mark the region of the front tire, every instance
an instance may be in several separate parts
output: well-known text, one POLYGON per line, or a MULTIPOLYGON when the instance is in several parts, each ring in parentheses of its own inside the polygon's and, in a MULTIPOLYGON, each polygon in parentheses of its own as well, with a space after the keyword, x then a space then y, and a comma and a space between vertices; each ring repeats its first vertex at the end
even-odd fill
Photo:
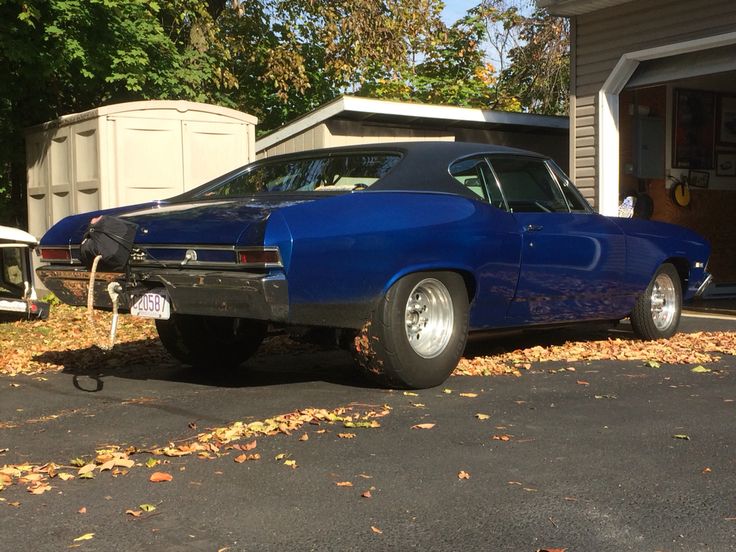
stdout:
POLYGON ((200 368, 210 368, 214 370, 234 368, 252 356, 257 350, 266 335, 267 323, 262 321, 247 319, 177 314, 173 313, 169 320, 156 320, 156 327, 160 338, 166 350, 180 362, 200 368))
POLYGON ((394 284, 380 301, 370 320, 355 339, 354 354, 357 363, 364 373, 380 384, 387 387, 417 389, 433 387, 442 384, 454 370, 464 350, 468 331, 468 295, 464 280, 459 274, 451 272, 433 272, 408 275, 394 284))
POLYGON ((636 335, 642 339, 651 340, 668 338, 675 334, 679 324, 682 308, 682 293, 680 276, 673 264, 665 263, 658 269, 646 290, 638 299, 631 314, 631 324, 636 335))

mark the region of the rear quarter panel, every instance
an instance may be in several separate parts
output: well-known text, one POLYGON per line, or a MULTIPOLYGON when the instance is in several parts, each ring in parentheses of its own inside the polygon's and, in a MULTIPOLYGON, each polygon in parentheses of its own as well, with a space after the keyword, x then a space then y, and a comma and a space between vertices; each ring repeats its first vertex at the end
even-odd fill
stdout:
POLYGON ((520 237, 512 217, 482 202, 449 194, 386 191, 353 193, 280 209, 272 215, 266 230, 266 245, 278 245, 282 252, 289 287, 290 321, 296 324, 316 324, 347 327, 362 327, 378 301, 393 283, 409 272, 451 270, 462 273, 467 281, 471 296, 471 329, 502 324, 508 304, 515 290, 519 268, 520 237))

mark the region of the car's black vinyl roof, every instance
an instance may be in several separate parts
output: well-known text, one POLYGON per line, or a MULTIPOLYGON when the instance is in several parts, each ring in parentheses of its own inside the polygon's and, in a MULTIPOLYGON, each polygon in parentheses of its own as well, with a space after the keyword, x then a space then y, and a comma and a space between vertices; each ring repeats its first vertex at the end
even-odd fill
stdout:
POLYGON ((463 142, 437 141, 415 141, 413 142, 400 142, 367 144, 312 150, 279 156, 269 157, 268 162, 280 159, 307 157, 317 157, 324 155, 358 152, 395 152, 402 155, 402 161, 381 179, 370 186, 366 191, 377 191, 402 190, 443 192, 464 195, 478 199, 476 195, 449 175, 448 166, 455 161, 470 156, 487 154, 492 155, 500 154, 529 156, 543 158, 547 156, 525 150, 490 144, 463 142))

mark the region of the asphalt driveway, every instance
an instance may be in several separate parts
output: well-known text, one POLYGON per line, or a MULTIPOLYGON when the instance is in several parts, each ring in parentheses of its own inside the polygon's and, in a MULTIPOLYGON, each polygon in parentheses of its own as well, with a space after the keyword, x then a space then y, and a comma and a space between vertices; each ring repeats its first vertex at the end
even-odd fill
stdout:
MULTIPOLYGON (((148 449, 171 442, 184 443, 208 428, 225 427, 237 420, 250 422, 309 407, 380 412, 379 427, 347 428, 339 422, 307 423, 295 431, 255 439, 260 460, 234 461, 242 451, 224 448, 216 454, 161 457, 140 452, 130 457, 138 463, 124 475, 100 472, 92 479, 50 480, 51 490, 36 497, 16 483, 0 491, 0 515, 3 531, 1 550, 60 550, 73 547, 85 550, 529 550, 565 548, 569 551, 632 550, 736 550, 736 434, 733 429, 736 388, 734 357, 725 357, 700 374, 686 366, 649 367, 638 361, 556 362, 535 365, 520 377, 452 377, 444 387, 410 394, 372 388, 353 376, 348 356, 338 351, 259 357, 249 373, 226 379, 208 379, 183 366, 129 365, 98 373, 62 373, 0 380, 0 465, 54 462, 63 466, 112 445, 148 449), (149 479, 156 470, 174 476, 170 482, 152 483, 149 479), (147 468, 150 457, 162 462, 147 468), (141 504, 156 507, 142 512, 141 504)), ((736 320, 687 317, 683 319, 683 330, 736 330, 736 320)))

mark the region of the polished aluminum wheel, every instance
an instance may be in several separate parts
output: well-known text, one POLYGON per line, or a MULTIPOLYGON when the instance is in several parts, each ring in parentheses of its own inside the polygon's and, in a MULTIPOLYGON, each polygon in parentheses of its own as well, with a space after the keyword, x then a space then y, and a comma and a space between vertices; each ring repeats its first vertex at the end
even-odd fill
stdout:
POLYGON ((406 334, 409 344, 418 355, 424 358, 434 358, 441 354, 445 349, 452 335, 454 319, 452 298, 448 289, 441 281, 433 278, 428 278, 419 282, 413 289, 408 298, 405 310, 406 334))
POLYGON ((650 300, 652 321, 657 329, 661 331, 667 330, 673 322, 678 312, 677 298, 677 294, 674 283, 669 275, 665 273, 659 273, 653 282, 650 300))

